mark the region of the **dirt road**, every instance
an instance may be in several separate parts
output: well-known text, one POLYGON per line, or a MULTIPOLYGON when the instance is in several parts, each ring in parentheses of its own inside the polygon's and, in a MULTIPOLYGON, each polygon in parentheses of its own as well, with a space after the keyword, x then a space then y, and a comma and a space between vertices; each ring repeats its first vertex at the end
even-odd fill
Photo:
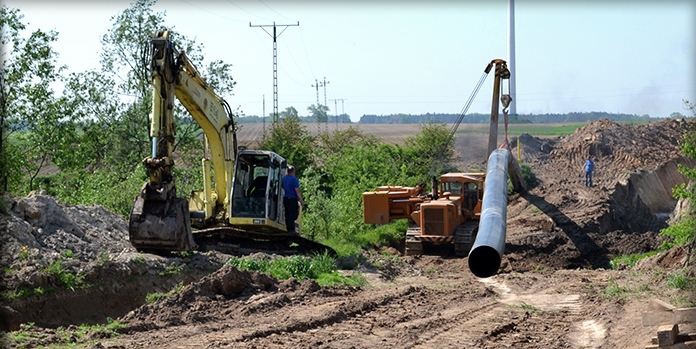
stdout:
POLYGON ((141 309, 127 316, 129 334, 102 343, 105 347, 122 345, 131 348, 434 348, 634 348, 647 344, 655 329, 640 327, 640 306, 630 301, 628 305, 604 298, 601 293, 611 280, 623 280, 623 272, 578 270, 513 272, 486 279, 477 279, 467 272, 466 259, 444 259, 432 256, 418 258, 406 258, 399 267, 412 272, 388 281, 379 278, 378 273, 370 275, 370 286, 364 289, 343 289, 321 288, 309 281, 276 283, 266 290, 247 295, 241 294, 230 299, 209 298, 203 285, 193 285, 175 300, 141 309))

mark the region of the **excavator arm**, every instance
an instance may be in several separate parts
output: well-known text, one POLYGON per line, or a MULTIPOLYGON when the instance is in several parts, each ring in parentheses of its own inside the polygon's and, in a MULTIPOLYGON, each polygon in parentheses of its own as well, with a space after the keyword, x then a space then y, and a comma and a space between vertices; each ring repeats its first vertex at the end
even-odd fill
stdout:
POLYGON ((177 198, 175 183, 172 172, 174 162, 172 155, 175 140, 176 126, 174 115, 174 98, 178 99, 202 129, 205 135, 206 150, 203 162, 204 187, 202 192, 195 193, 191 201, 196 208, 202 208, 202 220, 208 220, 217 214, 224 214, 229 205, 236 141, 235 127, 229 106, 205 81, 184 52, 177 51, 168 31, 158 31, 151 38, 151 56, 150 69, 152 76, 152 109, 150 133, 152 140, 152 154, 143 160, 150 180, 144 185, 135 201, 130 220, 129 231, 131 243, 139 249, 189 250, 195 246, 192 238, 189 207, 190 203, 185 199, 177 198), (212 187, 210 170, 211 164, 215 175, 216 187, 212 187))

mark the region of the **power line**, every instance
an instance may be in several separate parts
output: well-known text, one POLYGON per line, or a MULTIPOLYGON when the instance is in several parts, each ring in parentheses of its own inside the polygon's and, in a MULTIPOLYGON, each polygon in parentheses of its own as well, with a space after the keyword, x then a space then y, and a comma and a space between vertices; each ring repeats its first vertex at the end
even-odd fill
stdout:
POLYGON ((314 76, 316 75, 313 72, 309 58, 306 48, 306 46, 303 37, 302 30, 300 27, 300 34, 303 47, 307 61, 310 71, 311 75, 314 76))
MULTIPOLYGON (((311 77, 310 79, 303 71, 300 67, 296 60, 295 60, 289 47, 285 42, 283 42, 286 47, 291 58, 302 75, 307 79, 311 81, 311 77)), ((287 72, 286 73, 287 75, 287 72)))
POLYGON ((263 20, 269 21, 268 19, 261 17, 255 14, 250 12, 234 3, 230 0, 227 0, 228 2, 241 10, 253 16, 263 20))
POLYGON ((185 0, 180 0, 183 2, 189 5, 207 13, 210 14, 229 20, 236 22, 240 22, 242 23, 246 21, 244 21, 235 19, 224 16, 217 13, 212 12, 207 10, 203 8, 193 4, 185 0))
POLYGON ((249 21, 249 27, 260 27, 268 34, 273 38, 273 82, 274 102, 274 106, 273 123, 276 123, 278 118, 278 94, 277 71, 277 37, 281 35, 289 26, 299 26, 299 21, 297 21, 297 24, 285 24, 279 25, 285 27, 278 35, 277 30, 277 26, 275 22, 271 25, 253 25, 249 21), (269 33, 264 27, 270 27, 273 26, 273 34, 269 33))
POLYGON ((261 3, 273 12, 282 17, 288 20, 292 21, 292 19, 286 17, 276 11, 269 6, 261 0, 259 0, 261 3))

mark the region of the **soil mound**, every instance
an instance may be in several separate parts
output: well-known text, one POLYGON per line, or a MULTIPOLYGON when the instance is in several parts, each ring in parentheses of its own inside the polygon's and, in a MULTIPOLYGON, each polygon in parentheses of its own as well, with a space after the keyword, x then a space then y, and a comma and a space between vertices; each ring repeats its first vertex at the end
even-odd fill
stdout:
POLYGON ((227 265, 218 270, 186 286, 174 295, 162 299, 152 304, 145 305, 126 314, 120 320, 128 325, 123 331, 140 331, 186 324, 205 322, 232 314, 248 314, 258 312, 268 308, 278 308, 289 302, 291 298, 305 297, 320 290, 319 285, 313 280, 298 281, 294 279, 280 281, 263 273, 252 271, 242 271, 233 266, 227 265))
POLYGON ((29 267, 50 263, 66 255, 71 259, 86 262, 97 259, 100 254, 136 252, 128 241, 127 225, 123 217, 110 212, 100 205, 86 206, 82 205, 72 206, 56 202, 53 197, 40 193, 32 193, 27 197, 11 203, 11 214, 0 216, 0 256, 0 264, 4 267, 16 268, 29 267))

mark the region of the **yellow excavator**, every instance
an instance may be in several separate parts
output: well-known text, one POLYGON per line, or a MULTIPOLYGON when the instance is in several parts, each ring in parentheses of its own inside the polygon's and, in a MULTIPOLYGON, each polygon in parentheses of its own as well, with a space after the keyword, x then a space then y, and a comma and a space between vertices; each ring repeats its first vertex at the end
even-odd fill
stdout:
MULTIPOLYGON (((129 236, 131 244, 139 250, 177 251, 214 249, 229 253, 241 254, 260 251, 288 254, 325 251, 332 252, 331 248, 289 232, 285 224, 281 179, 287 172, 287 160, 274 152, 262 150, 248 150, 237 146, 234 118, 228 103, 214 92, 183 51, 179 52, 170 38, 170 31, 155 32, 151 38, 149 67, 152 77, 152 109, 150 135, 152 142, 152 154, 143 160, 149 177, 136 198, 129 222, 129 236), (176 128, 174 113, 175 98, 179 100, 204 132, 203 189, 191 193, 188 199, 177 197, 175 182, 172 170, 174 166, 173 152, 176 128)), ((299 232, 299 221, 294 231, 299 232)))

